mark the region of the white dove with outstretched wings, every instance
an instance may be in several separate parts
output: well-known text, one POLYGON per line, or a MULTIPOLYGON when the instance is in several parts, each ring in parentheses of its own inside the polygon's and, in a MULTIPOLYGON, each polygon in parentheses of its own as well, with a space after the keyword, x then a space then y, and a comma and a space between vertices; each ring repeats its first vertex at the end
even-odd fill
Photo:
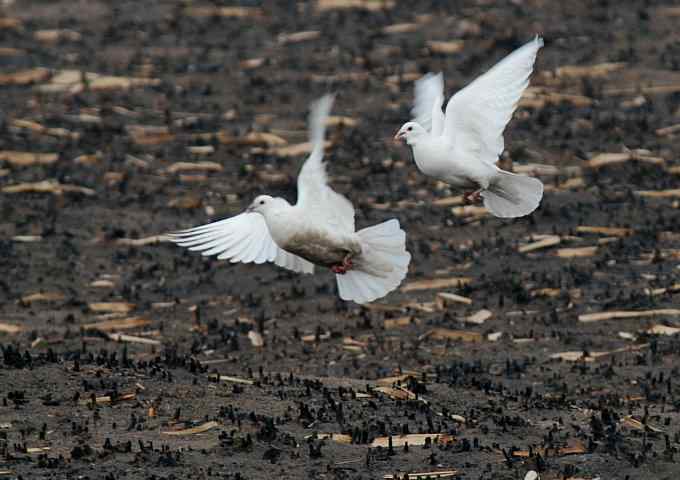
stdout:
POLYGON ((350 201, 330 188, 323 159, 325 127, 334 98, 328 94, 313 104, 310 116, 310 139, 313 147, 310 155, 303 165, 298 178, 298 201, 294 206, 283 198, 259 195, 243 213, 227 219, 170 234, 171 241, 195 251, 201 251, 203 255, 218 255, 218 259, 228 259, 232 262, 255 263, 271 262, 295 272, 313 273, 316 265, 330 268, 335 274, 341 299, 366 303, 382 297, 397 287, 405 277, 411 257, 405 248, 405 234, 395 219, 355 232, 354 209, 350 201))
POLYGON ((404 140, 412 148, 415 162, 422 172, 457 187, 476 190, 465 195, 467 200, 483 198, 485 207, 493 214, 499 217, 518 217, 530 214, 539 206, 543 193, 543 185, 539 179, 510 173, 497 167, 496 163, 504 148, 503 131, 510 120, 529 81, 538 50, 543 46, 543 40, 539 36, 513 52, 456 94, 449 100, 444 114, 441 109, 444 101, 444 84, 442 74, 428 74, 416 81, 415 90, 414 120, 406 123, 400 129, 395 138, 404 140))

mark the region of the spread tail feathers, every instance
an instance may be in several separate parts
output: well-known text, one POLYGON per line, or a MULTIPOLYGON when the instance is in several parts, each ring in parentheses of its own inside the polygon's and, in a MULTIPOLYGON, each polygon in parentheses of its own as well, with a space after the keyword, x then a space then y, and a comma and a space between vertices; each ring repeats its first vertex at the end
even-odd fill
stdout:
POLYGON ((336 275, 340 297, 345 300, 351 300, 360 304, 367 303, 382 297, 398 287, 406 275, 411 256, 405 249, 405 232, 400 228, 399 223, 395 218, 384 223, 363 229, 357 233, 361 241, 362 252, 360 256, 352 259, 354 268, 346 273, 336 275))
POLYGON ((487 189, 482 191, 481 194, 484 199, 484 206, 494 215, 498 217, 511 218, 524 216, 530 214, 538 207, 543 195, 543 185, 541 181, 535 178, 511 173, 499 169, 498 174, 491 183, 487 189))

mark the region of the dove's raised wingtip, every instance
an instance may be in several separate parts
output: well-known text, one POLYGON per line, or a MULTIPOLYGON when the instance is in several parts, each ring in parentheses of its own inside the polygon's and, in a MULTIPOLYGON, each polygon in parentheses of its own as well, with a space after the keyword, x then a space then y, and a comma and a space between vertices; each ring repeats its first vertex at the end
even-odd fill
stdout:
POLYGON ((538 34, 536 34, 534 38, 534 42, 538 48, 540 48, 544 46, 544 41, 543 37, 538 34))

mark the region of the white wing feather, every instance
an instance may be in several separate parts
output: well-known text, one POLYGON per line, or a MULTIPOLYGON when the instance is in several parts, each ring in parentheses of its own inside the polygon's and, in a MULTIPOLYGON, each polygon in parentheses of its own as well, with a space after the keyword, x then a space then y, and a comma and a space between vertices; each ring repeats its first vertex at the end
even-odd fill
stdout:
POLYGON ((424 76, 415 82, 415 93, 414 106, 411 111, 414 121, 416 121, 434 136, 440 136, 444 129, 445 118, 442 108, 444 97, 444 82, 442 73, 435 74, 429 73, 424 76))
POLYGON ((533 40, 513 52, 450 99, 446 108, 444 136, 451 141, 457 153, 464 158, 477 158, 486 163, 495 163, 504 148, 503 132, 528 84, 538 50, 543 46, 543 39, 537 36, 533 40))
POLYGON ((192 251, 200 251, 203 256, 218 255, 217 259, 227 259, 234 263, 256 263, 273 262, 277 265, 296 272, 313 273, 315 265, 278 247, 271 236, 263 216, 258 213, 245 212, 235 216, 208 224, 177 232, 168 235, 171 241, 192 251))
POLYGON ((297 183, 298 189, 298 198, 297 205, 309 215, 313 222, 325 223, 334 228, 353 233, 355 229, 354 220, 354 209, 350 201, 329 187, 325 163, 323 160, 326 123, 333 103, 333 95, 326 95, 312 105, 309 121, 310 135, 310 141, 313 146, 312 152, 301 168, 297 183))

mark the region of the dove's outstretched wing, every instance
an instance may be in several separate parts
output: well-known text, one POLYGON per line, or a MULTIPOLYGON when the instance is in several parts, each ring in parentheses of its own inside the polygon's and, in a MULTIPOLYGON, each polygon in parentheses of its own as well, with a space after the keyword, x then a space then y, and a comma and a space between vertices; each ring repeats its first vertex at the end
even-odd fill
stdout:
POLYGON ((537 36, 533 40, 513 52, 450 99, 446 108, 444 135, 450 139, 457 154, 465 158, 477 158, 486 163, 495 163, 504 148, 503 132, 528 84, 538 50, 543 46, 543 39, 537 36))
POLYGON ((340 194, 331 189, 328 183, 325 163, 323 161, 326 124, 333 102, 333 95, 326 95, 312 105, 311 112, 309 118, 310 140, 313 146, 312 152, 303 165, 300 172, 297 183, 298 189, 298 199, 297 204, 309 217, 311 222, 327 225, 345 232, 354 232, 354 209, 350 201, 340 194))
POLYGON ((218 255, 217 259, 227 259, 234 263, 256 263, 273 262, 277 265, 296 272, 313 273, 314 265, 306 260, 285 251, 278 247, 271 236, 263 216, 258 213, 244 212, 236 216, 193 228, 173 233, 168 235, 171 241, 192 251, 200 251, 203 256, 218 255))
POLYGON ((444 100, 444 83, 442 73, 435 74, 429 73, 424 76, 415 82, 415 93, 414 106, 411 112, 413 119, 426 129, 434 136, 440 136, 443 132, 444 128, 445 118, 442 108, 444 100))

